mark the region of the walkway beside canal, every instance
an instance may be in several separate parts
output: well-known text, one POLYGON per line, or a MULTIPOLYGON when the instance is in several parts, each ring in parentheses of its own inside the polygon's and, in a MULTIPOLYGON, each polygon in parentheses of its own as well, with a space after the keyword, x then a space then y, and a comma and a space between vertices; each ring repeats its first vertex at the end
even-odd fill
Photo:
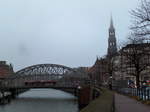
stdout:
POLYGON ((129 96, 125 96, 115 93, 115 112, 150 112, 150 106, 145 105, 140 102, 137 101, 128 97, 129 96))
POLYGON ((113 92, 112 92, 108 90, 103 88, 103 89, 100 96, 94 100, 87 106, 80 111, 81 112, 112 112, 113 100, 113 92))

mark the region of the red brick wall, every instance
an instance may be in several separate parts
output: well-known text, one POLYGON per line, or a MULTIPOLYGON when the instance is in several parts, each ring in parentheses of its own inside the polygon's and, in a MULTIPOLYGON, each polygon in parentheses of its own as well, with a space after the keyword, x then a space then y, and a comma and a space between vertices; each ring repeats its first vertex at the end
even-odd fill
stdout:
POLYGON ((0 65, 0 78, 4 78, 7 77, 7 76, 12 74, 13 72, 14 71, 10 69, 9 65, 0 65))
POLYGON ((91 88, 89 87, 85 87, 81 89, 79 93, 79 103, 83 105, 85 105, 89 104, 91 95, 91 88))

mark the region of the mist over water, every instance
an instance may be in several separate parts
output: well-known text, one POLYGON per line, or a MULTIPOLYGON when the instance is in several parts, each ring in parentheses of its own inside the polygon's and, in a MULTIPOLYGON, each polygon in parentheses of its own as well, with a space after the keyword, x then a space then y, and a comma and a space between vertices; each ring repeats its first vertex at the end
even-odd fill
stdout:
POLYGON ((11 103, 3 106, 0 106, 0 112, 78 112, 78 105, 77 98, 76 98, 72 95, 68 93, 62 91, 51 89, 31 89, 31 90, 24 93, 18 96, 17 99, 11 101, 11 103))

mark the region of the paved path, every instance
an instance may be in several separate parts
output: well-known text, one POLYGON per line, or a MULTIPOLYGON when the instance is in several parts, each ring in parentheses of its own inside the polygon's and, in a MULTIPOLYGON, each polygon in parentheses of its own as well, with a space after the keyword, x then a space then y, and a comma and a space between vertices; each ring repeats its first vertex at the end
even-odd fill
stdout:
POLYGON ((115 94, 115 112, 150 112, 150 106, 145 105, 137 101, 126 96, 121 95, 117 94, 115 94))

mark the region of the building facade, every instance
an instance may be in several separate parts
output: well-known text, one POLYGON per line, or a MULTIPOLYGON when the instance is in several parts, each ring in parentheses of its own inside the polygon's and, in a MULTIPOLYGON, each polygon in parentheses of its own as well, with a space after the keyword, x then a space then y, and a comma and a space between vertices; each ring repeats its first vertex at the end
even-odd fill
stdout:
POLYGON ((13 67, 11 64, 7 64, 6 61, 0 61, 0 79, 2 79, 6 78, 14 73, 13 68, 13 67))
POLYGON ((94 65, 93 66, 89 68, 88 72, 90 79, 94 80, 92 81, 94 82, 101 85, 106 85, 108 82, 109 75, 108 74, 108 64, 106 58, 98 58, 97 56, 97 60, 96 60, 94 65))
POLYGON ((117 56, 116 59, 117 61, 118 59, 119 63, 117 66, 120 66, 120 69, 117 71, 120 71, 121 75, 120 75, 122 79, 131 80, 136 80, 136 71, 137 73, 136 67, 138 66, 140 74, 140 79, 141 81, 146 80, 150 80, 150 43, 142 43, 138 44, 129 44, 122 48, 119 52, 118 58, 117 56))

